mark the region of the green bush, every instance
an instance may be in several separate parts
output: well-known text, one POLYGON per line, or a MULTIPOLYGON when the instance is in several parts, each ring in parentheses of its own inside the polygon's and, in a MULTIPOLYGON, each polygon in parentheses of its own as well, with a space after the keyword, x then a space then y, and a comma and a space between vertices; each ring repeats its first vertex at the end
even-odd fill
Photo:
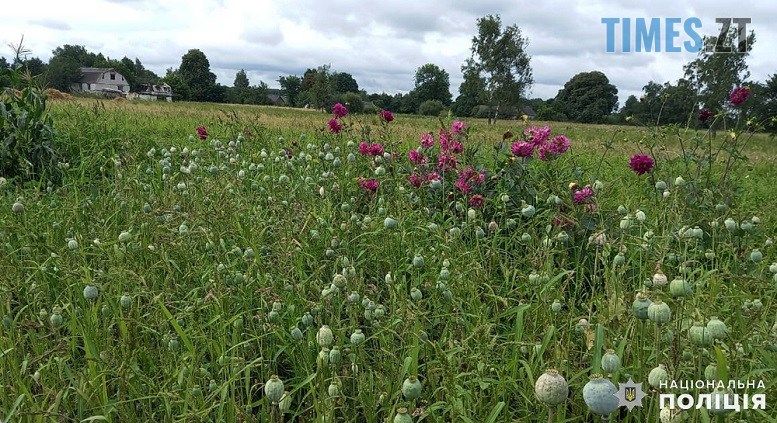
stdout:
POLYGON ((364 102, 360 94, 352 92, 346 92, 342 97, 343 102, 348 108, 351 113, 362 113, 364 110, 364 102))
POLYGON ((439 116, 445 109, 443 103, 438 100, 429 100, 422 102, 418 108, 418 113, 422 115, 429 116, 439 116))

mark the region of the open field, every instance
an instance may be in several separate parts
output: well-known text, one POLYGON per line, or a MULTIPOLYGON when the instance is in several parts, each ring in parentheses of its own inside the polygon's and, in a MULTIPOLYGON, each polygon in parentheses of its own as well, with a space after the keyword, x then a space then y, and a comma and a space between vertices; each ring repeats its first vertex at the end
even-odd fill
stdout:
MULTIPOLYGON (((443 173, 441 185, 409 186, 407 176, 426 168, 408 163, 408 150, 418 146, 420 134, 449 127, 451 122, 402 114, 389 124, 373 116, 345 116, 346 129, 336 136, 325 131, 328 114, 309 110, 185 103, 172 104, 74 100, 49 105, 69 159, 61 185, 41 181, 0 187, 0 294, 4 324, 0 327, 0 419, 17 421, 302 421, 418 422, 601 421, 591 410, 610 409, 612 396, 600 395, 588 385, 591 374, 602 374, 616 384, 632 378, 648 392, 641 408, 613 410, 609 421, 658 422, 658 393, 680 392, 658 387, 659 380, 764 380, 750 395, 766 393, 767 409, 724 414, 705 409, 683 412, 682 421, 775 421, 777 362, 777 258, 776 142, 757 134, 743 151, 749 160, 731 171, 731 184, 716 186, 726 162, 722 157, 708 175, 679 158, 702 133, 548 122, 572 141, 571 149, 552 160, 515 159, 501 137, 539 122, 469 120, 469 131, 450 136, 463 144, 457 173, 443 173), (655 144, 656 169, 640 177, 628 168, 629 156, 655 144), (481 182, 473 171, 470 193, 458 192, 453 184, 468 164, 485 172, 481 182), (564 376, 567 392, 555 377, 547 390, 535 393, 535 381, 550 367, 564 376), (594 196, 576 203, 568 184, 592 185, 594 196), (358 143, 366 135, 387 154, 360 154, 358 143), (196 139, 198 125, 207 126, 208 139, 196 139), (358 184, 373 179, 380 185, 375 192, 358 184)), ((711 148, 730 141, 727 132, 720 131, 711 148)), ((430 159, 442 155, 437 146, 422 150, 430 159)))

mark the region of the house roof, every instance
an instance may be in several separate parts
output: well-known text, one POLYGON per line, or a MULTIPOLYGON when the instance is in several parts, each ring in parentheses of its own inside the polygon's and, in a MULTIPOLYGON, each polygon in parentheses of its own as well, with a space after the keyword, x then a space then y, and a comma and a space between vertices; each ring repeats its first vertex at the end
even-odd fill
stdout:
POLYGON ((80 71, 82 75, 80 82, 85 83, 96 83, 105 72, 112 71, 116 71, 111 68, 101 68, 85 67, 81 67, 80 71))

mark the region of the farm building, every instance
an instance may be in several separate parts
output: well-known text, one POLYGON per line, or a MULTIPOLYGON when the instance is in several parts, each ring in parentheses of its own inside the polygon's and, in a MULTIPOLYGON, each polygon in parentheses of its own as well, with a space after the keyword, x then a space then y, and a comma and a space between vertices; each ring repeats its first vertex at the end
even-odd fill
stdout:
POLYGON ((141 84, 137 87, 137 91, 127 96, 132 99, 147 100, 157 100, 171 102, 173 95, 171 88, 168 84, 162 83, 164 84, 141 84))
POLYGON ((101 94, 110 97, 123 97, 130 92, 130 87, 124 76, 111 68, 96 68, 80 67, 81 75, 80 81, 71 85, 71 91, 84 93, 101 94))

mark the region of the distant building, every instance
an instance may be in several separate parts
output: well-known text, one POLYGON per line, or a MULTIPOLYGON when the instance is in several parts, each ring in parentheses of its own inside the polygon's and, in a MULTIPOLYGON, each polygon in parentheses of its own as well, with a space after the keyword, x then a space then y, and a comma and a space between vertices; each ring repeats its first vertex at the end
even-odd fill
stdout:
POLYGON ((527 116, 527 117, 532 119, 536 118, 537 115, 535 111, 532 107, 527 105, 527 106, 522 107, 522 114, 527 116))
POLYGON ((155 100, 171 102, 173 95, 171 88, 168 84, 165 83, 161 84, 141 84, 137 86, 136 92, 129 94, 128 98, 142 100, 155 100))
POLYGON ((111 68, 96 68, 80 67, 81 76, 80 81, 71 85, 71 91, 78 93, 84 93, 101 94, 110 97, 124 97, 130 92, 130 88, 129 84, 122 74, 111 68))
POLYGON ((280 106, 289 106, 288 102, 287 97, 283 95, 282 90, 278 89, 269 88, 267 91, 267 99, 271 105, 280 106))

